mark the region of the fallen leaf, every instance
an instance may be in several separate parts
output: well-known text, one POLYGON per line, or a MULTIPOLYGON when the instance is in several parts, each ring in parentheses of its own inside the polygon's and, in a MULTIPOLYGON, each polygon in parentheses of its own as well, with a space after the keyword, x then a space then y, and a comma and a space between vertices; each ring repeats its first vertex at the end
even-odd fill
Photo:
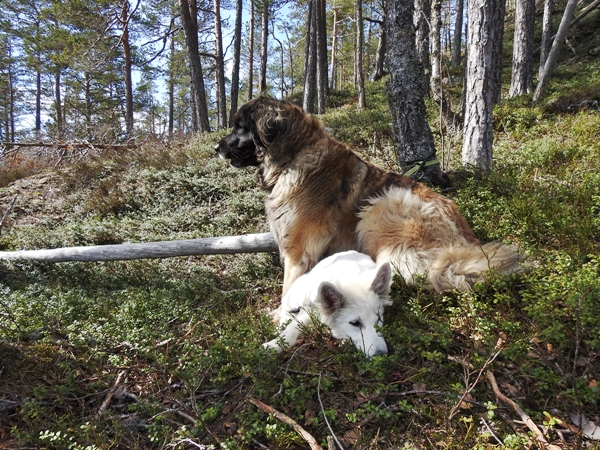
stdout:
POLYGON ((307 426, 312 424, 312 419, 317 416, 316 415, 315 411, 311 410, 312 409, 307 409, 304 414, 304 425, 307 426))
POLYGON ((233 436, 237 432, 238 428, 237 423, 233 422, 224 422, 223 426, 225 430, 229 436, 233 436))
POLYGON ((233 410, 234 409, 233 404, 229 403, 227 403, 223 406, 222 413, 226 415, 231 413, 233 410))
POLYGON ((474 397, 469 394, 467 394, 461 402, 459 406, 462 409, 471 409, 473 405, 471 404, 473 403, 469 403, 466 401, 475 401, 474 397))
POLYGON ((421 382, 417 382, 412 385, 412 389, 415 391, 425 391, 426 389, 426 384, 421 382))
POLYGON ((359 439, 360 435, 359 433, 354 430, 350 430, 346 432, 345 431, 343 440, 349 443, 354 443, 359 439))
POLYGON ((509 392, 511 395, 515 395, 519 393, 519 389, 509 383, 510 382, 505 381, 500 384, 500 385, 504 390, 509 392))
POLYGON ((592 358, 586 357, 579 357, 575 362, 576 365, 581 367, 585 367, 586 366, 590 363, 591 359, 592 358))
POLYGON ((594 379, 592 379, 589 384, 588 386, 591 388, 595 388, 598 387, 597 381, 594 379))
POLYGON ((580 416, 577 414, 571 414, 572 423, 576 425, 582 429, 583 435, 590 439, 596 440, 600 440, 600 427, 596 426, 595 423, 589 420, 584 416, 580 416))

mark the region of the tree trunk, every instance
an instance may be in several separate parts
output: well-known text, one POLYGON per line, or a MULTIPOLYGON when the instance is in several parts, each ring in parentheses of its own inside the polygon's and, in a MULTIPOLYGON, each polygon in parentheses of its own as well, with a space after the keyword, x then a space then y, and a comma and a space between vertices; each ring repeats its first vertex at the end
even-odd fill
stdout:
POLYGON ((285 54, 283 42, 273 33, 272 38, 279 44, 280 54, 280 81, 279 85, 281 98, 285 97, 286 88, 285 77, 285 67, 284 63, 285 59, 285 54))
POLYGON ((61 68, 57 66, 55 74, 55 103, 56 119, 57 135, 57 139, 62 140, 64 131, 64 126, 62 110, 61 85, 61 68))
POLYGON ((260 93, 262 94, 266 93, 267 89, 267 71, 268 49, 268 36, 269 14, 269 0, 263 0, 263 8, 261 20, 262 26, 261 61, 261 66, 259 88, 260 93))
MULTIPOLYGON (((15 142, 16 123, 15 111, 16 103, 16 89, 14 77, 15 77, 13 66, 12 47, 10 43, 8 45, 8 59, 9 59, 7 71, 9 95, 9 103, 7 123, 7 135, 11 142, 15 142)), ((60 85, 60 71, 58 71, 58 85, 60 85)), ((59 97, 58 109, 60 110, 60 91, 58 91, 59 97)), ((61 124, 62 126, 62 119, 61 124)))
POLYGON ((242 24, 243 0, 237 0, 236 5, 236 17, 234 35, 234 49, 232 73, 231 84, 230 103, 229 126, 233 128, 233 122, 235 114, 238 108, 239 81, 241 46, 242 34, 242 24))
POLYGON ((548 56, 552 43, 551 35, 552 31, 552 17, 554 4, 554 0, 544 0, 544 9, 542 27, 542 33, 540 53, 540 62, 539 67, 538 76, 541 75, 544 66, 548 56))
POLYGON ((309 0, 308 6, 307 27, 307 32, 305 46, 305 69, 304 82, 303 105, 303 109, 308 113, 314 113, 316 78, 316 67, 317 63, 316 50, 316 0, 309 0))
MULTIPOLYGON (((399 164, 405 173, 421 162, 431 162, 436 160, 436 150, 431 130, 427 121, 426 110, 423 95, 423 72, 415 44, 413 17, 414 4, 412 0, 399 0, 388 3, 387 22, 387 66, 390 73, 390 78, 387 91, 389 100, 399 164)), ((415 173, 415 178, 438 185, 447 185, 445 177, 441 172, 439 162, 423 168, 415 173)))
POLYGON ((256 234, 170 241, 164 241, 145 243, 74 247, 70 247, 45 250, 28 250, 22 251, 0 252, 0 260, 33 260, 56 263, 71 261, 111 261, 184 256, 199 255, 226 254, 268 252, 278 252, 278 247, 271 232, 256 234))
POLYGON ((191 101, 193 109, 192 117, 194 118, 193 128, 195 132, 209 132, 210 130, 202 66, 199 54, 198 34, 197 10, 194 2, 191 3, 187 0, 179 0, 181 16, 181 20, 184 31, 191 76, 191 93, 192 97, 191 101))
POLYGON ((533 98, 533 102, 539 101, 544 95, 559 54, 563 44, 577 5, 578 0, 568 0, 559 28, 546 61, 543 69, 540 74, 539 80, 533 98))
POLYGON ((317 64, 317 110, 318 114, 324 114, 326 109, 325 100, 328 88, 327 52, 326 13, 326 7, 325 0, 316 0, 316 42, 317 64))
POLYGON ((333 6, 333 26, 332 35, 331 58, 331 62, 329 84, 329 89, 332 90, 336 88, 337 64, 336 58, 337 54, 337 45, 338 47, 337 36, 338 33, 337 28, 337 22, 338 8, 333 6))
POLYGON ((248 95, 247 99, 250 100, 253 98, 253 83, 254 49, 254 45, 255 11, 255 5, 254 0, 250 0, 250 8, 249 31, 249 55, 248 64, 249 68, 248 77, 248 95))
POLYGON ((454 31, 452 51, 452 55, 451 64, 454 66, 459 66, 461 62, 462 36, 463 28, 464 4, 464 0, 457 0, 456 7, 456 19, 454 31))
POLYGON ((506 0, 489 0, 492 4, 492 10, 493 16, 491 24, 494 29, 493 44, 491 50, 492 53, 487 57, 491 57, 494 65, 494 68, 492 74, 493 80, 491 84, 493 104, 499 104, 501 100, 502 72, 502 57, 505 15, 506 9, 506 0))
POLYGON ((516 0, 515 15, 515 21, 511 83, 509 91, 509 97, 513 97, 529 93, 533 91, 533 48, 535 9, 535 0, 516 0))
POLYGON ((466 168, 474 167, 485 171, 492 170, 492 145, 493 141, 492 114, 496 89, 493 85, 498 82, 496 72, 498 64, 495 58, 500 58, 497 49, 501 33, 499 29, 504 23, 497 20, 498 14, 498 9, 503 8, 494 0, 468 0, 467 50, 466 91, 463 146, 462 151, 462 163, 466 168))
POLYGON ((374 67, 374 72, 372 78, 374 82, 382 78, 385 74, 384 63, 387 46, 387 35, 386 31, 387 11, 387 4, 384 3, 382 6, 382 19, 380 23, 380 36, 377 49, 374 67))
POLYGON ((175 39, 174 35, 170 35, 170 58, 168 76, 168 81, 167 79, 168 87, 168 130, 169 136, 172 136, 174 132, 174 98, 175 82, 174 78, 175 52, 175 39))
POLYGON ((85 115, 86 135, 89 140, 93 139, 92 113, 93 105, 92 107, 91 88, 91 77, 89 71, 86 71, 84 75, 84 79, 85 87, 84 85, 85 93, 85 115))
POLYGON ((414 17, 415 39, 417 55, 421 65, 423 73, 422 80, 422 92, 425 97, 429 96, 431 72, 431 63, 429 51, 430 20, 431 12, 431 0, 414 0, 414 17))
POLYGON ((41 77, 42 75, 39 69, 36 72, 36 98, 35 105, 36 103, 35 112, 35 134, 36 138, 40 138, 41 128, 41 99, 42 95, 41 82, 41 77))
POLYGON ((214 19, 215 47, 215 60, 216 95, 217 129, 221 129, 226 127, 228 122, 227 119, 226 96, 225 89, 225 74, 222 37, 220 6, 220 0, 214 0, 214 11, 213 9, 214 19))
POLYGON ((429 40, 431 45, 431 68, 430 91, 439 107, 447 128, 453 133, 460 128, 460 120, 452 110, 450 103, 445 95, 442 79, 441 31, 442 23, 441 7, 442 5, 442 0, 433 0, 431 8, 431 27, 429 40))
POLYGON ((132 70, 132 60, 129 36, 129 1, 125 0, 122 5, 120 21, 122 26, 122 31, 121 42, 123 47, 124 69, 125 97, 125 117, 126 133, 128 139, 133 137, 134 116, 133 107, 133 93, 132 70))
POLYGON ((356 79, 358 91, 358 97, 357 108, 361 110, 365 108, 366 104, 364 80, 363 59, 364 37, 364 32, 362 8, 362 0, 355 0, 356 20, 356 73, 357 77, 356 79))
POLYGON ((441 31, 442 21, 441 12, 442 0, 432 0, 431 7, 430 32, 429 38, 431 53, 431 74, 430 83, 432 91, 441 97, 441 31))

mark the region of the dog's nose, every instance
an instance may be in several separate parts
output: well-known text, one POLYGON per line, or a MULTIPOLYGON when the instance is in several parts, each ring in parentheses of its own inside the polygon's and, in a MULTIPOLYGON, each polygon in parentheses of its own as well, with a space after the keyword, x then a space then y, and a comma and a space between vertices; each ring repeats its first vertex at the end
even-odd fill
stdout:
POLYGON ((387 349, 382 348, 378 348, 373 354, 372 356, 378 356, 388 354, 387 349))

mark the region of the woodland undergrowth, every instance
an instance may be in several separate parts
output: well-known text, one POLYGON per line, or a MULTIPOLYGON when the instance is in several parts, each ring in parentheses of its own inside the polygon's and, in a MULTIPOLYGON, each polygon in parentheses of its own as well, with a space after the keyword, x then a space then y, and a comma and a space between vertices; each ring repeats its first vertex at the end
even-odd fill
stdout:
MULTIPOLYGON (((223 255, 115 262, 60 263, 8 262, 0 263, 0 448, 98 449, 247 448, 306 448, 306 442, 292 427, 248 402, 254 398, 296 421, 326 449, 334 436, 345 448, 390 449, 536 448, 536 439, 514 408, 498 399, 490 384, 490 373, 502 393, 514 400, 539 428, 548 442, 561 448, 599 448, 599 441, 576 430, 573 414, 600 425, 600 117, 598 92, 600 65, 598 58, 582 56, 560 64, 546 101, 534 106, 528 97, 504 101, 495 111, 495 169, 489 175, 460 169, 460 138, 440 133, 439 116, 433 104, 429 104, 432 127, 454 186, 443 193, 455 201, 481 240, 501 239, 519 247, 527 261, 522 273, 504 277, 492 274, 470 292, 448 292, 440 296, 396 278, 382 331, 391 352, 368 361, 348 343, 333 341, 321 325, 311 326, 297 346, 279 355, 265 353, 259 345, 273 338, 276 329, 267 313, 279 303, 283 271, 277 254, 223 255)), ((213 146, 225 131, 172 142, 148 142, 128 152, 109 152, 17 174, 4 167, 5 187, 0 189, 0 213, 17 197, 0 230, 0 249, 10 250, 223 236, 267 231, 260 193, 252 170, 236 171, 215 156, 213 146)), ((335 103, 322 118, 330 133, 353 146, 367 159, 392 170, 397 170, 383 83, 370 84, 366 111, 355 110, 352 94, 336 93, 335 103)))

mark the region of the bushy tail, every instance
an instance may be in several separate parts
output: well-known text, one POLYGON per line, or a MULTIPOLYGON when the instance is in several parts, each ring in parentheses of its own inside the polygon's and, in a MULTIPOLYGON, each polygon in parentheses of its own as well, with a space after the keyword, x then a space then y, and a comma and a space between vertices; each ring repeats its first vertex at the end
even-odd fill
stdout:
POLYGON ((433 288, 438 292, 457 288, 470 291, 472 284, 482 279, 483 273, 490 269, 503 273, 508 273, 518 271, 519 254, 515 248, 497 241, 478 246, 473 246, 445 248, 439 252, 428 273, 427 277, 433 288))

